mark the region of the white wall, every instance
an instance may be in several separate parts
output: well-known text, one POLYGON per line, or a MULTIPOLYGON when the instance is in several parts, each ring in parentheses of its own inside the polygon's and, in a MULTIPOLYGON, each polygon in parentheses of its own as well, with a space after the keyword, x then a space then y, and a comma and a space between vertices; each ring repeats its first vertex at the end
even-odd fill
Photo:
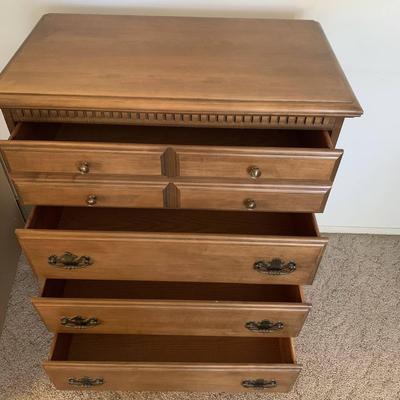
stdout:
MULTIPOLYGON (((397 105, 400 86, 400 2, 396 0, 245 0, 96 0, 0 0, 0 69, 4 66, 42 14, 50 12, 88 12, 124 14, 220 16, 293 18, 314 19, 320 21, 365 112, 364 117, 346 121, 338 145, 346 151, 330 198, 325 213, 318 218, 323 231, 387 233, 400 233, 400 191, 399 187, 400 159, 400 137, 397 105)), ((6 128, 1 120, 0 137, 6 137, 6 128)))

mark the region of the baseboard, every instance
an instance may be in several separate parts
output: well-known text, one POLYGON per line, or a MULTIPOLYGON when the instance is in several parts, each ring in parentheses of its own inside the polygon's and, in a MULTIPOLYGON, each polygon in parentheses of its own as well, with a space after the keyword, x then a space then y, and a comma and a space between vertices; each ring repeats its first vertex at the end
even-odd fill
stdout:
POLYGON ((370 227, 348 226, 338 226, 320 225, 319 228, 322 233, 343 233, 366 234, 371 234, 392 235, 400 235, 400 228, 380 227, 370 227))

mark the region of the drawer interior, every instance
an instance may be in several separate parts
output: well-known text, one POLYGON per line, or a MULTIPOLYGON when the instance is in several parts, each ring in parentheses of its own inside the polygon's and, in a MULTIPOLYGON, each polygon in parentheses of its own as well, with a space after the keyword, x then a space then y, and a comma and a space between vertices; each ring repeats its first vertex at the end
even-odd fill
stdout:
POLYGON ((94 334, 87 335, 83 334, 68 334, 62 333, 57 335, 51 361, 97 361, 126 362, 177 362, 212 363, 291 363, 295 362, 291 347, 291 338, 252 338, 177 336, 94 334))
POLYGON ((13 140, 96 142, 151 144, 192 145, 227 146, 256 147, 283 147, 332 149, 333 146, 328 132, 323 130, 283 130, 208 128, 204 128, 120 125, 86 124, 62 123, 58 124, 50 123, 19 123, 12 135, 13 140))
POLYGON ((42 298, 74 298, 100 299, 170 300, 230 301, 251 302, 259 302, 302 303, 302 294, 299 286, 293 285, 258 285, 211 283, 171 282, 112 281, 96 280, 81 280, 47 279, 42 292, 42 298))
POLYGON ((299 236, 319 236, 318 231, 313 214, 307 213, 257 213, 234 211, 155 209, 68 207, 36 206, 26 228, 33 229, 49 229, 94 231, 92 230, 109 231, 191 233, 261 235, 299 236))

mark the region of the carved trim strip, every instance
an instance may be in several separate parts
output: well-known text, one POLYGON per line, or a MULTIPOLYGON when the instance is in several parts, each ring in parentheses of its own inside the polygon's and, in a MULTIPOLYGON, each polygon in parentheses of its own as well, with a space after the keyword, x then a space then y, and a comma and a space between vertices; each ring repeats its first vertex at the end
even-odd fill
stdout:
POLYGON ((186 113, 178 112, 174 113, 156 112, 112 111, 80 110, 42 109, 9 109, 14 121, 63 122, 104 123, 129 124, 158 125, 166 125, 209 126, 259 128, 267 127, 274 128, 333 129, 335 121, 335 117, 327 116, 299 116, 277 115, 254 114, 210 113, 186 113))
POLYGON ((8 109, 3 109, 2 112, 3 115, 7 126, 10 133, 14 130, 15 126, 15 124, 11 111, 8 109))

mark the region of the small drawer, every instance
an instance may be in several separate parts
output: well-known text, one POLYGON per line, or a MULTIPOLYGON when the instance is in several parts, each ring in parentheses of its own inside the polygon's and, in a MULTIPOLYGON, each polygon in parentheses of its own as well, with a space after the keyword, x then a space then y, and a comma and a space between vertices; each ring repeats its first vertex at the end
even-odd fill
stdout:
POLYGON ((164 205, 164 196, 163 191, 166 185, 164 182, 153 182, 110 179, 110 177, 103 179, 99 177, 88 179, 84 178, 60 177, 46 175, 32 176, 14 176, 13 181, 16 189, 23 203, 28 205, 52 205, 75 206, 116 207, 149 207, 162 208, 164 205))
MULTIPOLYGON (((88 176, 110 174, 123 175, 158 176, 162 175, 160 159, 167 146, 135 143, 129 143, 130 138, 125 131, 112 126, 103 125, 55 124, 19 123, 13 132, 10 140, 1 142, 0 146, 10 174, 21 173, 63 173, 88 176)), ((135 137, 135 128, 131 126, 130 131, 132 137, 135 137)))
POLYGON ((292 184, 286 182, 272 183, 263 183, 251 184, 240 182, 231 183, 223 182, 208 183, 200 182, 175 182, 179 195, 179 204, 180 208, 197 209, 248 210, 253 212, 262 211, 299 212, 323 212, 331 189, 331 185, 320 184, 316 183, 307 185, 302 183, 292 184))
POLYGON ((46 278, 75 279, 192 282, 293 284, 311 284, 327 243, 327 238, 320 238, 314 215, 301 213, 263 213, 220 211, 157 209, 70 207, 54 207, 38 206, 33 211, 25 229, 16 230, 19 240, 36 274, 46 278))
POLYGON ((302 292, 300 286, 290 285, 259 285, 177 282, 102 281, 97 280, 64 280, 46 279, 41 297, 33 298, 33 303, 49 329, 54 332, 76 332, 93 334, 100 333, 174 335, 224 336, 296 337, 300 331, 311 306, 303 302, 302 292))
POLYGON ((240 131, 231 130, 230 135, 230 141, 218 139, 218 131, 213 133, 215 139, 209 141, 210 146, 182 146, 176 147, 177 155, 181 177, 235 178, 247 179, 251 181, 261 181, 265 179, 310 180, 333 181, 342 156, 343 151, 334 149, 328 131, 318 131, 252 130, 240 131))
POLYGON ((251 338, 137 335, 89 335, 61 333, 56 335, 49 361, 44 362, 44 368, 57 389, 66 390, 86 390, 160 391, 223 392, 242 392, 253 391, 269 393, 289 391, 296 380, 301 368, 296 362, 291 338, 251 338))

